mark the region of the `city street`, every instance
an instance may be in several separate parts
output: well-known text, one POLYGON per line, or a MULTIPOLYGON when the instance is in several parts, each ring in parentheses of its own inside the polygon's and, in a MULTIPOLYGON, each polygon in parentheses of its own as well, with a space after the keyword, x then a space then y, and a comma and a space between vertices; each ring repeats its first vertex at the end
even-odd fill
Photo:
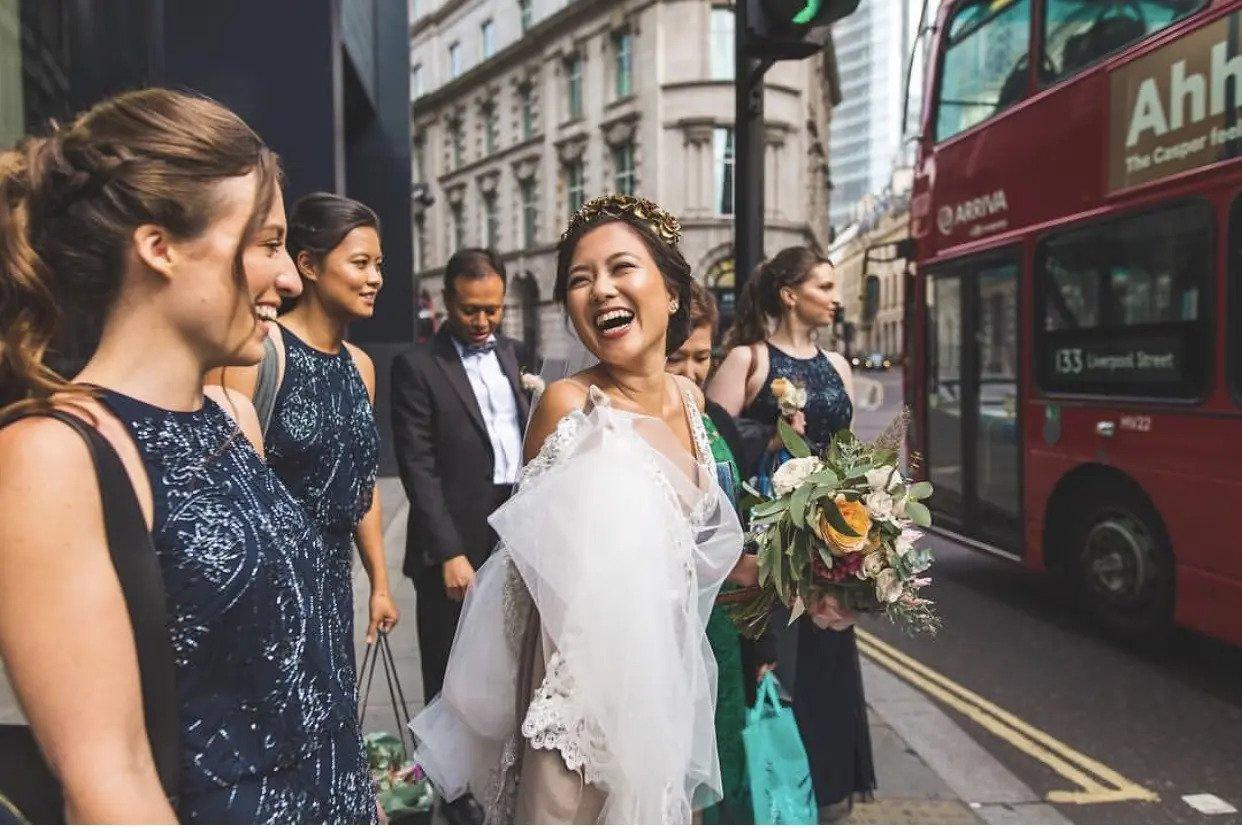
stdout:
MULTIPOLYGON (((937 553, 931 596, 938 602, 945 629, 934 639, 910 639, 879 618, 867 619, 859 626, 879 785, 876 802, 858 806, 852 822, 1121 823, 1232 823, 1238 814, 1205 815, 1182 800, 1183 795, 1212 794, 1235 806, 1242 804, 1242 767, 1236 757, 1242 738, 1242 650, 1179 631, 1164 647, 1129 648, 1103 638, 1081 622, 1054 581, 933 535, 928 540, 937 553)), ((385 537, 393 589, 404 618, 392 640, 403 687, 413 709, 422 707, 414 619, 416 595, 400 571, 407 505, 396 478, 383 478, 385 537)), ((891 420, 901 405, 900 373, 859 374, 884 385, 884 404, 876 411, 859 411, 854 424, 862 437, 872 436, 891 420)), ((366 730, 391 729, 395 719, 381 680, 377 677, 367 710, 366 730)), ((356 623, 362 628, 366 605, 365 576, 356 565, 356 623)))
MULTIPOLYGON (((944 620, 944 630, 934 640, 910 639, 877 618, 866 621, 860 641, 865 654, 896 664, 902 678, 926 679, 939 706, 985 749, 1042 798, 1056 799, 1052 792, 1081 792, 1089 786, 1099 801, 1084 805, 1062 800, 1053 805, 1075 823, 1236 822, 1237 814, 1208 816, 1184 803, 1182 795, 1211 793, 1236 806, 1242 805, 1242 763, 1238 763, 1238 745, 1242 743, 1242 650, 1181 631, 1162 647, 1138 648, 1122 646, 1095 633, 1075 613, 1057 582, 942 538, 928 538, 937 555, 931 592, 944 620), (885 644, 913 661, 899 660, 885 644), (943 678, 927 678, 926 667, 943 678), (1160 799, 1146 802, 1147 791, 1160 799)), ((873 434, 891 419, 901 404, 900 372, 859 375, 882 379, 886 401, 879 411, 859 413, 855 424, 861 435, 873 434)))

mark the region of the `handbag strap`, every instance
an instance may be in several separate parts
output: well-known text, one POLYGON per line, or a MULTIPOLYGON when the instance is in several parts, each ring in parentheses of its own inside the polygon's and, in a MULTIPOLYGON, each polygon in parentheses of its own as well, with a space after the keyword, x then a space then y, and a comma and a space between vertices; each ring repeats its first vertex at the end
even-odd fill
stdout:
POLYGON ((137 656, 146 730, 162 787, 170 800, 175 801, 178 788, 181 763, 181 735, 173 655, 170 642, 165 586, 152 539, 128 473, 111 443, 80 417, 58 409, 24 415, 50 417, 72 428, 86 442, 95 470, 101 499, 108 550, 121 587, 133 632, 137 656))
POLYGON ((274 410, 279 383, 280 366, 276 344, 271 337, 266 337, 263 342, 264 346, 264 354, 259 364, 253 401, 261 426, 262 434, 266 436, 274 410))
POLYGON ((358 714, 360 731, 363 726, 377 661, 382 662, 384 675, 388 688, 398 736, 408 758, 411 749, 406 740, 406 726, 412 718, 401 686, 395 661, 387 633, 378 629, 376 641, 367 644, 358 677, 359 691, 365 676, 365 690, 361 695, 358 714))

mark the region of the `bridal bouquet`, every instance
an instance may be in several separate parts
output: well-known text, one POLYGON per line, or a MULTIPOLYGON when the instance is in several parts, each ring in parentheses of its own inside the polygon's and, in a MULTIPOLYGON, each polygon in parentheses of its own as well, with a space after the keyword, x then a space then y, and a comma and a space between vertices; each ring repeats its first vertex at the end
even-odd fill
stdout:
POLYGON ((922 502, 933 493, 930 483, 907 481, 897 469, 898 451, 909 415, 902 413, 877 441, 866 444, 846 429, 838 433, 821 457, 813 454, 805 442, 783 418, 778 422, 781 438, 791 458, 778 467, 771 478, 773 496, 767 497, 749 487, 750 543, 758 552, 759 594, 747 603, 735 603, 730 611, 740 631, 754 638, 761 634, 777 602, 792 609, 791 622, 826 596, 836 597, 843 607, 860 612, 882 612, 909 633, 933 632, 940 626, 931 601, 919 595, 931 579, 923 575, 933 562, 930 551, 914 547, 922 534, 917 527, 931 526, 930 512, 922 502))

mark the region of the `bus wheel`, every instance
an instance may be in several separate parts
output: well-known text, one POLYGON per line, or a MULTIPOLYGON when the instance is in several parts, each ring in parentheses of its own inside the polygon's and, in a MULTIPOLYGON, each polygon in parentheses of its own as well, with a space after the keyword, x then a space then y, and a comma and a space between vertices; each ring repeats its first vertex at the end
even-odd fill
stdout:
POLYGON ((1080 606, 1107 632, 1128 640, 1147 639, 1164 634, 1171 626, 1174 591, 1173 559, 1154 512, 1141 493, 1115 489, 1103 497, 1089 502, 1080 501, 1070 508, 1081 514, 1071 533, 1071 573, 1075 595, 1080 606))

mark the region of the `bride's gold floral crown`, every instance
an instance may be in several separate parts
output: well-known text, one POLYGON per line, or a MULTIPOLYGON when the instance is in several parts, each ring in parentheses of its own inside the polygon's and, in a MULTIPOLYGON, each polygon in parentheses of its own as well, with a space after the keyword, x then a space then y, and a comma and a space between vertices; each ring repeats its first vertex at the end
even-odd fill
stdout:
POLYGON ((596 222, 602 217, 613 218, 631 217, 647 225, 656 236, 671 246, 677 246, 681 239, 681 227, 676 217, 648 199, 622 194, 609 194, 594 198, 586 203, 572 216, 562 237, 562 241, 583 227, 596 222))

